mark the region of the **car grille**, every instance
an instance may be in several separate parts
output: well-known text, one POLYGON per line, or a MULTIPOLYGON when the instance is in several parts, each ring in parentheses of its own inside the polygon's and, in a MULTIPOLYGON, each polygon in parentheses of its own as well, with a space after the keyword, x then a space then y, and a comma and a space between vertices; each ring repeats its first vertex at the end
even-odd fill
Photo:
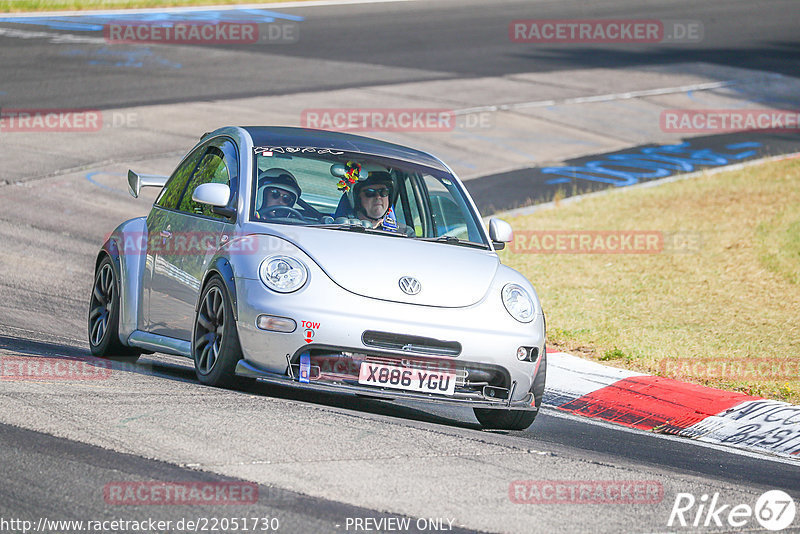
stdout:
POLYGON ((445 341, 432 338, 374 331, 365 331, 362 336, 362 342, 367 346, 385 350, 393 350, 419 354, 424 354, 444 356, 458 356, 462 349, 461 344, 455 341, 445 341))

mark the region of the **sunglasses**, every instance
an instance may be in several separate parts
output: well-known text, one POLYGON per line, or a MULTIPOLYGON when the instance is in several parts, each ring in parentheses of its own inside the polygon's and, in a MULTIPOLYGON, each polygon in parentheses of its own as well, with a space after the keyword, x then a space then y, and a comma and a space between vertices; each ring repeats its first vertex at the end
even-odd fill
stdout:
POLYGON ((364 195, 368 198, 372 198, 378 196, 383 197, 387 197, 390 193, 390 189, 383 187, 385 188, 367 188, 363 190, 364 195))
POLYGON ((276 200, 281 199, 285 205, 292 205, 295 203, 296 197, 295 195, 274 188, 270 188, 265 190, 265 194, 270 194, 271 198, 276 200))

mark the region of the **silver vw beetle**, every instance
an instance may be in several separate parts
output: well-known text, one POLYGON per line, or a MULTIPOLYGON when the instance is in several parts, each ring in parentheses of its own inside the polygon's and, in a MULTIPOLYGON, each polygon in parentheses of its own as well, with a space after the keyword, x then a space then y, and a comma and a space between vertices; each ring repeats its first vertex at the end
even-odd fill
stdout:
POLYGON ((545 320, 536 291, 523 275, 501 264, 496 251, 512 238, 511 226, 499 219, 490 219, 487 230, 461 182, 443 162, 425 152, 356 135, 286 127, 226 127, 204 135, 169 177, 128 173, 129 191, 136 198, 143 186, 162 187, 148 216, 125 221, 110 234, 98 255, 87 324, 91 351, 96 357, 136 359, 144 351, 192 357, 200 383, 230 388, 247 379, 378 398, 461 404, 471 407, 483 427, 521 430, 532 424, 541 403, 546 373, 545 320))

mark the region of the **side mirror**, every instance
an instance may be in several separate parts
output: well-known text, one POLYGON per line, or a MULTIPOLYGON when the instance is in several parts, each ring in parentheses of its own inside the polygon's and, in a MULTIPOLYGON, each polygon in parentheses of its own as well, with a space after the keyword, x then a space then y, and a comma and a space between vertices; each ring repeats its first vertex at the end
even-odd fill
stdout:
POLYGON ((228 185, 217 183, 205 183, 196 187, 192 194, 192 200, 198 203, 209 205, 212 207, 212 211, 229 219, 235 217, 235 211, 227 207, 230 197, 230 189, 228 185))
POLYGON ((489 222, 489 235, 496 250, 501 250, 505 247, 505 243, 513 241, 513 230, 510 224, 503 220, 498 218, 491 218, 489 222))
POLYGON ((192 194, 192 200, 198 203, 205 204, 215 207, 225 207, 228 203, 230 195, 230 190, 229 185, 217 183, 205 183, 196 187, 192 194))
POLYGON ((166 176, 142 174, 129 170, 128 173, 128 184, 129 192, 134 198, 138 198, 141 187, 163 187, 170 178, 166 176))

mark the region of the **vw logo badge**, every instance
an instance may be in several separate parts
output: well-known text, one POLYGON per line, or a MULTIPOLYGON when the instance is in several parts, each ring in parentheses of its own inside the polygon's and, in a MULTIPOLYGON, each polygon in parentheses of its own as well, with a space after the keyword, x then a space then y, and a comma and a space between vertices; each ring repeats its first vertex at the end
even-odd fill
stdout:
POLYGON ((400 289, 405 293, 410 295, 414 295, 419 293, 421 289, 421 285, 418 280, 414 278, 409 276, 404 277, 400 278, 399 283, 400 289))

